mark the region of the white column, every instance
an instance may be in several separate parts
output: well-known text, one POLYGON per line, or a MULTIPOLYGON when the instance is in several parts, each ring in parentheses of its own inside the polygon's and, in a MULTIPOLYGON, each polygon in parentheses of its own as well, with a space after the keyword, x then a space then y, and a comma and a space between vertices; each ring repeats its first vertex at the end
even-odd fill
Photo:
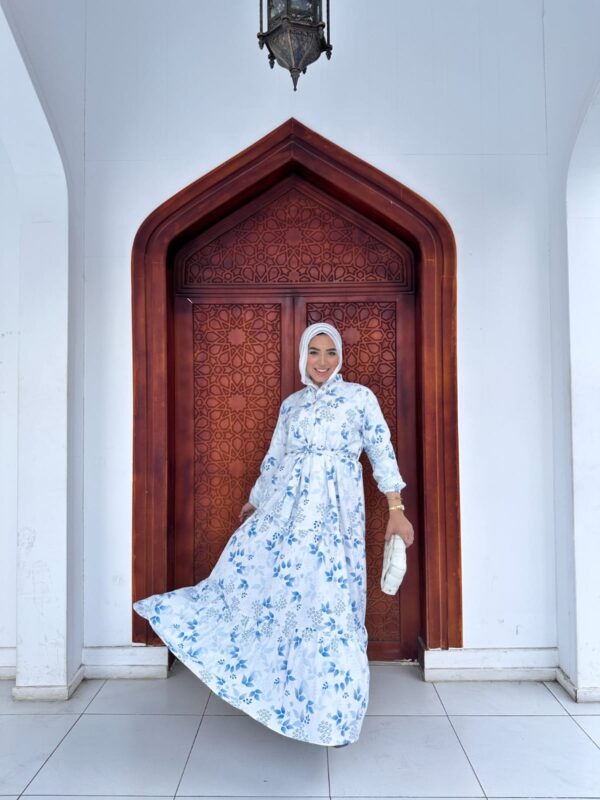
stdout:
POLYGON ((579 134, 570 165, 567 195, 569 269, 569 291, 573 465, 574 537, 576 629, 576 668, 571 678, 574 693, 579 701, 600 701, 600 416, 599 412, 600 384, 600 318, 598 314, 600 288, 600 89, 591 104, 579 134))
POLYGON ((52 133, 3 11, 0 10, 0 123, 0 136, 13 169, 18 190, 20 230, 18 263, 14 265, 19 281, 17 545, 17 602, 16 685, 12 694, 19 699, 55 699, 68 697, 81 678, 81 669, 68 676, 67 577, 67 528, 68 288, 68 200, 64 170, 52 133))

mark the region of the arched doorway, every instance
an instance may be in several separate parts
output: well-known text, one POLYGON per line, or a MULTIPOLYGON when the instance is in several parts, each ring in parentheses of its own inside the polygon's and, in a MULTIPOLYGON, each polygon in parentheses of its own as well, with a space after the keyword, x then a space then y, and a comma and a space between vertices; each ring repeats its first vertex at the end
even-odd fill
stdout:
MULTIPOLYGON (((240 504, 246 499, 274 425, 273 413, 283 398, 300 387, 295 362, 299 335, 306 324, 324 318, 339 327, 349 347, 343 377, 370 385, 378 395, 395 440, 399 463, 408 486, 404 491, 416 533, 416 544, 408 550, 409 570, 399 596, 387 599, 378 589, 385 508, 366 471, 369 611, 367 618, 370 658, 416 658, 419 648, 462 646, 456 402, 456 268, 453 235, 443 216, 410 190, 291 119, 265 138, 163 204, 141 225, 133 249, 134 388, 134 599, 204 578, 235 526, 240 504), (229 347, 228 371, 212 381, 219 356, 211 341, 229 347), (258 357, 265 368, 260 381, 252 367, 258 357), (361 363, 359 355, 370 351, 373 361, 361 363), (265 341, 277 342, 277 347, 265 350, 265 341)), ((134 642, 154 642, 153 635, 142 619, 133 616, 134 642)))

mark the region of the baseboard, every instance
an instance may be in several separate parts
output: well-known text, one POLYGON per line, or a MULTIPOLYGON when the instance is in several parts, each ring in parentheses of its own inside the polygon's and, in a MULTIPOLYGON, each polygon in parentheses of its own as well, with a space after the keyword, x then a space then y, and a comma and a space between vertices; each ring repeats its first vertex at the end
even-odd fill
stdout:
POLYGON ((436 681, 493 680, 556 680, 559 656, 557 648, 464 648, 426 649, 420 637, 418 659, 422 669, 424 680, 430 682, 436 681))
MULTIPOLYGON (((369 661, 374 665, 411 665, 420 667, 424 681, 503 680, 557 680, 575 702, 600 702, 600 687, 577 689, 569 678, 558 665, 558 648, 466 648, 426 649, 419 638, 418 661, 397 661, 393 662, 369 661)), ((168 648, 160 646, 131 645, 110 647, 87 647, 83 649, 82 663, 67 687, 55 686, 14 687, 12 691, 15 700, 64 700, 71 696, 83 678, 111 679, 116 678, 166 678, 168 673, 168 648)), ((0 679, 16 679, 16 648, 0 648, 0 679)))
POLYGON ((588 687, 581 689, 576 688, 567 674, 558 666, 556 676, 556 680, 567 692, 574 701, 579 703, 590 702, 600 702, 600 687, 588 687))
POLYGON ((83 647, 82 659, 86 678, 100 678, 104 679, 119 678, 166 678, 168 673, 168 648, 163 646, 154 646, 133 645, 129 646, 101 647, 83 647))
POLYGON ((13 699, 21 701, 54 701, 67 700, 72 696, 84 677, 84 669, 81 665, 75 673, 71 680, 67 685, 21 686, 16 686, 12 688, 12 695, 13 699))
MULTIPOLYGON (((81 680, 93 678, 100 679, 125 678, 143 679, 148 678, 166 678, 168 674, 168 648, 160 646, 156 647, 134 646, 96 647, 85 647, 82 652, 82 663, 67 686, 27 686, 13 687, 12 696, 17 700, 65 700, 72 696, 81 680)), ((0 648, 0 679, 16 680, 16 648, 0 648)))

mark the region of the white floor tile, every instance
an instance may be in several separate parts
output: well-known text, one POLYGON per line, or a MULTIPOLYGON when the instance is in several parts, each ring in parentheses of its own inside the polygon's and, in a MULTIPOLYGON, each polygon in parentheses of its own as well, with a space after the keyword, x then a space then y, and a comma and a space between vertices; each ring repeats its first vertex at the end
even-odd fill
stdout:
POLYGON ((482 797, 483 793, 447 717, 418 716, 392 717, 365 717, 358 741, 344 748, 329 748, 329 761, 331 794, 340 797, 424 796, 467 797, 482 797))
POLYGON ((592 739, 600 748, 600 716, 581 716, 573 715, 573 717, 581 727, 592 739))
POLYGON ((240 797, 302 797, 329 796, 326 747, 297 741, 273 731, 248 716, 223 715, 204 717, 178 791, 178 796, 226 795, 240 797))
POLYGON ((600 715, 600 702, 577 702, 573 700, 565 689, 556 681, 546 681, 545 684, 570 714, 575 715, 600 715))
POLYGON ((120 679, 107 681, 88 708, 86 713, 109 714, 179 714, 202 715, 206 706, 211 690, 183 665, 174 665, 166 679, 120 679))
POLYGON ((137 795, 173 795, 197 730, 200 716, 136 715, 127 714, 110 716, 98 715, 83 715, 27 789, 26 794, 137 795))
POLYGON ((15 681, 0 681, 0 714, 79 714, 83 712, 103 684, 103 680, 86 680, 81 682, 70 699, 63 701, 36 701, 14 700, 12 696, 12 689, 15 685, 15 681))
POLYGON ((451 720, 488 797, 600 797, 600 751, 570 717, 552 716, 451 716, 451 720))
POLYGON ((29 782, 76 720, 73 715, 8 715, 0 717, 0 794, 21 793, 29 782))
POLYGON ((213 693, 212 692, 209 701, 206 707, 205 715, 235 715, 239 716, 245 714, 242 710, 235 707, 218 696, 213 693))
POLYGON ((332 798, 359 797, 363 800, 391 797, 457 800, 484 796, 510 798, 537 797, 600 798, 600 704, 574 703, 557 682, 503 681, 422 682, 418 666, 372 664, 369 708, 358 743, 339 749, 303 743, 275 733, 216 696, 181 663, 176 661, 168 680, 84 681, 70 701, 46 703, 13 702, 10 691, 14 681, 0 682, 0 800, 22 791, 27 798, 82 800, 91 796, 125 800, 138 796, 171 798, 185 769, 177 795, 204 800, 283 797, 287 800, 329 797, 328 755, 332 798), (190 750, 203 712, 204 718, 191 754, 190 750))
POLYGON ((563 715, 567 713, 564 708, 542 682, 532 681, 445 681, 434 683, 446 711, 450 715, 563 715))
POLYGON ((401 665, 370 665, 370 674, 369 703, 367 710, 367 715, 400 715, 407 714, 430 715, 445 715, 445 712, 433 685, 422 680, 420 667, 401 665))

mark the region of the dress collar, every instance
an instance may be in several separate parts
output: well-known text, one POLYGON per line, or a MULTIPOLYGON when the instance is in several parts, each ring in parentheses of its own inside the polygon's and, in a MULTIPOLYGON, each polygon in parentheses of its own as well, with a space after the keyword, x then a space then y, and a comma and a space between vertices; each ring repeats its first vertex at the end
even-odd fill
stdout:
POLYGON ((339 372, 332 376, 319 387, 318 387, 312 382, 307 385, 307 389, 312 391, 314 394, 332 386, 342 382, 343 378, 340 372, 339 372))

